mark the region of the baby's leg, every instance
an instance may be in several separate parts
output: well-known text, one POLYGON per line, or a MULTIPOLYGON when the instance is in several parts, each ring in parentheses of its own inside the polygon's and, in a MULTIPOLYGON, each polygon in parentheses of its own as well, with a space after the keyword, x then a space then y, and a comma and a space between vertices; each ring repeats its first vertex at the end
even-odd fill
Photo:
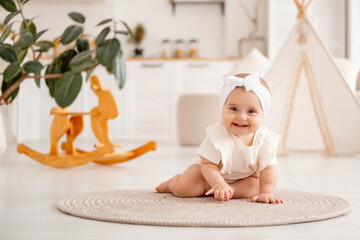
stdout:
POLYGON ((163 182, 160 184, 155 188, 157 192, 162 193, 168 193, 170 192, 169 185, 169 184, 172 179, 173 178, 168 179, 167 181, 163 182))
POLYGON ((259 173, 254 173, 254 174, 246 178, 238 180, 237 182, 230 184, 229 185, 233 188, 234 192, 234 193, 232 198, 247 198, 255 196, 259 194, 260 188, 259 173))
POLYGON ((203 196, 205 192, 211 188, 203 177, 201 172, 200 165, 194 164, 190 166, 181 174, 176 175, 172 178, 160 184, 156 189, 159 192, 170 192, 179 197, 192 197, 203 196))

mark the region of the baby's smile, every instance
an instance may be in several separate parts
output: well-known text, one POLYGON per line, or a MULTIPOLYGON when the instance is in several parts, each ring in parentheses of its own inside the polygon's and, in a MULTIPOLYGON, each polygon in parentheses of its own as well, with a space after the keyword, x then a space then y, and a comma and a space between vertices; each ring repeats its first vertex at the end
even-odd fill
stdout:
POLYGON ((233 125, 236 127, 242 128, 249 127, 249 124, 242 124, 233 122, 233 125))

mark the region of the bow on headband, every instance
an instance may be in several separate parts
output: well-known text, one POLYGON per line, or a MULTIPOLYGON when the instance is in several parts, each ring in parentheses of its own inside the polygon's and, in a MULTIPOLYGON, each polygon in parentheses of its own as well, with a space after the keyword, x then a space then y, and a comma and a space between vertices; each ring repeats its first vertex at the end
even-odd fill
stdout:
POLYGON ((237 87, 244 87, 246 91, 250 91, 254 92, 259 99, 261 104, 264 115, 264 117, 266 116, 270 108, 271 102, 271 97, 269 92, 266 87, 265 87, 261 84, 259 76, 257 72, 250 74, 244 78, 240 78, 235 76, 230 76, 224 79, 223 81, 224 85, 221 92, 220 99, 220 104, 222 109, 227 99, 227 98, 232 91, 237 87))

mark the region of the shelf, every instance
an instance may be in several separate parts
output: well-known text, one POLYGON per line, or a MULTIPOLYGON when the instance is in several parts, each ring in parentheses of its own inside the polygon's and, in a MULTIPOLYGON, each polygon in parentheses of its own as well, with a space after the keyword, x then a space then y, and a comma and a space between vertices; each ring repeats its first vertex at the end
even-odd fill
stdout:
POLYGON ((240 61, 243 59, 239 58, 153 58, 135 57, 129 57, 131 58, 127 58, 126 61, 201 61, 206 61, 223 62, 227 62, 240 61))
POLYGON ((170 0, 170 2, 172 5, 172 11, 173 15, 175 15, 176 9, 176 5, 179 4, 219 4, 221 8, 221 12, 223 16, 224 15, 225 7, 224 8, 225 2, 224 0, 170 0))

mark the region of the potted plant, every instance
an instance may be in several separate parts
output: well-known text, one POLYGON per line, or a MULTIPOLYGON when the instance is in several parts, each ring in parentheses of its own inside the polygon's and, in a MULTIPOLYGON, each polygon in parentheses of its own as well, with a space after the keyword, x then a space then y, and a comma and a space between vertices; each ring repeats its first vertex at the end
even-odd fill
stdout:
POLYGON ((139 57, 143 56, 143 48, 141 47, 141 43, 143 39, 145 36, 145 30, 142 24, 138 23, 140 24, 137 24, 134 30, 134 34, 129 38, 130 42, 132 42, 136 44, 136 46, 134 50, 134 53, 135 57, 139 57))
POLYGON ((133 36, 132 32, 128 26, 124 21, 116 21, 110 18, 103 20, 96 25, 103 28, 95 38, 95 48, 91 50, 89 41, 85 36, 84 30, 85 16, 77 12, 72 12, 67 15, 75 22, 63 31, 59 38, 59 42, 64 46, 64 50, 52 57, 51 62, 45 65, 42 61, 42 55, 55 47, 53 41, 45 40, 41 39, 42 35, 49 29, 41 30, 37 29, 33 18, 28 18, 24 16, 23 8, 28 4, 29 0, 0 0, 1 9, 2 8, 9 12, 4 21, 6 27, 3 31, 0 38, 0 57, 5 61, 7 65, 1 77, 1 88, 0 105, 10 103, 17 97, 21 83, 27 79, 34 79, 36 85, 40 87, 43 78, 49 90, 49 95, 54 98, 56 102, 60 107, 64 108, 70 105, 76 98, 81 90, 83 79, 82 72, 86 72, 86 81, 96 67, 101 67, 106 68, 109 73, 113 73, 120 89, 123 88, 125 81, 125 64, 119 38, 122 35, 128 35, 133 36), (19 29, 12 29, 15 21, 13 20, 15 16, 20 16, 21 22, 19 29), (9 34, 14 30, 14 35, 9 39, 9 34), (109 32, 113 32, 110 37, 109 32))

